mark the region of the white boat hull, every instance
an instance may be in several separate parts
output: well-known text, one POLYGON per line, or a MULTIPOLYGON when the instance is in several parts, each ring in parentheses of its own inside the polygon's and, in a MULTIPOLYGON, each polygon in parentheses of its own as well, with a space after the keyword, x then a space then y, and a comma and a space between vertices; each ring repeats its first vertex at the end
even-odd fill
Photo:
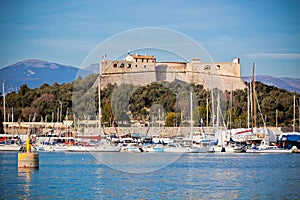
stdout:
POLYGON ((33 147, 32 145, 32 151, 43 152, 53 152, 54 150, 54 146, 52 145, 40 145, 33 147))
POLYGON ((138 148, 136 147, 135 147, 125 147, 124 149, 123 147, 121 151, 124 152, 129 152, 138 153, 142 151, 138 148))
POLYGON ((156 146, 149 145, 151 146, 147 146, 143 147, 143 151, 146 152, 164 152, 164 146, 158 145, 154 145, 156 146))
POLYGON ((54 151, 57 152, 64 152, 68 151, 68 147, 66 146, 56 146, 55 148, 54 146, 54 151))
POLYGON ((207 148, 190 147, 166 147, 164 150, 164 152, 175 153, 207 153, 209 149, 207 148))
POLYGON ((247 150, 247 153, 292 153, 292 151, 287 149, 255 149, 257 150, 253 149, 249 149, 251 150, 247 150))
POLYGON ((100 145, 98 146, 72 146, 68 147, 68 151, 73 152, 119 152, 121 148, 117 146, 107 145, 100 145))
POLYGON ((12 144, 6 145, 8 144, 3 144, 5 145, 0 145, 0 151, 19 151, 21 148, 21 146, 12 144))
POLYGON ((290 149, 280 148, 276 146, 267 145, 266 141, 264 139, 258 147, 257 147, 253 144, 251 148, 252 149, 247 150, 247 152, 252 153, 292 153, 292 150, 290 149))

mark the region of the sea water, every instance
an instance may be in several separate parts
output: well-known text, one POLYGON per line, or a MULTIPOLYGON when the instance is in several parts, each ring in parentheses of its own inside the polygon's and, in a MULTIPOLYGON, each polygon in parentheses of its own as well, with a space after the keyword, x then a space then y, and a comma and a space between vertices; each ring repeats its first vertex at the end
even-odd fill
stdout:
POLYGON ((40 153, 40 170, 17 170, 17 152, 0 152, 0 199, 28 199, 32 200, 39 199, 300 199, 300 154, 216 154, 185 154, 149 153, 100 153, 96 154, 87 153, 51 152, 40 153), (113 159, 110 163, 108 158, 113 159))

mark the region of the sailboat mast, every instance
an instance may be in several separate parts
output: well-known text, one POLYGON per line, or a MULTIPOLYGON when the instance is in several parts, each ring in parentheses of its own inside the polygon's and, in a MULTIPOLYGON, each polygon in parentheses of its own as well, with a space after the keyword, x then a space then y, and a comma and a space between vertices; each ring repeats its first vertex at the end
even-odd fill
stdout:
POLYGON ((4 81, 2 85, 3 97, 3 108, 4 122, 6 122, 6 108, 5 104, 6 104, 5 98, 5 94, 4 81))
POLYGON ((233 92, 233 86, 232 84, 230 95, 230 112, 229 123, 230 135, 231 133, 231 128, 232 114, 232 104, 233 98, 232 100, 233 96, 232 94, 233 92))
POLYGON ((276 127, 278 127, 278 110, 276 108, 276 127))
POLYGON ((215 117, 214 102, 214 98, 213 89, 211 89, 211 97, 212 101, 211 99, 212 103, 211 101, 212 105, 212 127, 215 128, 215 117))
POLYGON ((11 118, 12 126, 12 132, 14 135, 14 111, 13 106, 11 110, 12 114, 11 118))
POLYGON ((220 138, 221 142, 221 152, 226 152, 224 145, 223 135, 223 131, 221 131, 223 130, 219 131, 220 122, 220 118, 219 120, 221 114, 220 99, 220 95, 218 91, 217 100, 217 120, 216 125, 217 123, 217 132, 220 138))
POLYGON ((250 111, 251 117, 250 115, 251 119, 251 124, 252 134, 253 132, 253 96, 252 87, 252 83, 250 80, 249 83, 250 89, 249 87, 250 99, 249 97, 250 101, 250 105, 251 113, 250 111))
POLYGON ((12 124, 14 121, 14 111, 13 106, 11 110, 12 110, 12 124))
POLYGON ((208 128, 209 124, 209 112, 208 107, 209 101, 207 96, 206 101, 206 114, 207 118, 206 116, 207 121, 206 125, 208 128))
POLYGON ((190 92, 190 140, 192 140, 193 134, 193 104, 192 106, 193 101, 192 96, 192 92, 190 92))
POLYGON ((212 110, 211 116, 212 120, 212 126, 214 130, 215 128, 215 123, 214 119, 215 121, 215 117, 214 102, 214 93, 213 80, 213 76, 214 75, 210 74, 210 82, 211 102, 212 106, 211 110, 212 110))
POLYGON ((177 131, 178 117, 178 93, 176 93, 176 120, 175 121, 176 133, 177 135, 177 131))
POLYGON ((253 126, 256 127, 257 123, 256 115, 257 111, 256 104, 256 96, 255 81, 255 77, 254 73, 255 63, 253 63, 252 72, 252 76, 253 92, 253 126))
POLYGON ((217 101, 217 111, 216 109, 217 113, 217 117, 216 122, 217 127, 219 127, 219 108, 220 110, 219 105, 220 107, 219 102, 219 94, 218 92, 217 101))
POLYGON ((293 112, 293 132, 295 132, 295 106, 296 102, 295 104, 296 99, 295 101, 295 96, 294 94, 294 99, 293 112))
MULTIPOLYGON (((68 137, 69 137, 68 128, 68 108, 67 106, 66 113, 66 132, 68 137)), ((46 115, 46 117, 47 117, 47 116, 46 115)))
POLYGON ((160 112, 160 107, 158 110, 158 120, 159 132, 160 130, 160 119, 161 121, 160 112))
POLYGON ((102 114, 101 105, 101 93, 100 95, 101 89, 101 81, 100 83, 101 72, 99 73, 98 84, 98 119, 99 123, 98 121, 99 125, 98 124, 99 128, 100 134, 101 132, 101 112, 102 114))
POLYGON ((250 123, 249 125, 250 121, 250 89, 248 85, 247 86, 247 127, 249 130, 250 127, 250 123))

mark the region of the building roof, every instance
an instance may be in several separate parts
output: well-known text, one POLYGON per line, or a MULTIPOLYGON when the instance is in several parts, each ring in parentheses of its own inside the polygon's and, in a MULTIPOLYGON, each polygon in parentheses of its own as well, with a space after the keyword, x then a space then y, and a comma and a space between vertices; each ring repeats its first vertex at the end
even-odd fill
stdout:
POLYGON ((139 55, 135 54, 131 54, 129 55, 135 59, 149 59, 152 60, 150 59, 154 60, 157 59, 153 56, 147 55, 139 55))

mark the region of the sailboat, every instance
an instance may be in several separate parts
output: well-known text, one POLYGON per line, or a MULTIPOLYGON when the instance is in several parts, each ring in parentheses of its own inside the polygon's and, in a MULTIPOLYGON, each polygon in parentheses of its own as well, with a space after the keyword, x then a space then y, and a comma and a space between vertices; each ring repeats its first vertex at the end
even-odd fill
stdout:
POLYGON ((254 144, 251 148, 252 149, 247 150, 248 154, 249 152, 252 153, 292 153, 292 150, 290 149, 280 148, 277 146, 272 146, 267 144, 266 140, 262 140, 260 145, 257 148, 254 144))
MULTIPOLYGON (((250 149, 246 152, 255 153, 292 153, 297 149, 296 145, 293 150, 291 146, 289 148, 285 145, 284 145, 280 147, 279 146, 269 145, 269 134, 268 130, 266 130, 265 137, 261 142, 259 146, 255 146, 253 143, 250 149)), ((281 141, 282 143, 283 137, 285 141, 286 139, 287 141, 287 136, 289 133, 285 133, 280 136, 279 141, 281 141)), ((295 127, 295 95, 294 98, 294 122, 293 127, 295 127)), ((300 135, 298 133, 294 132, 292 132, 294 136, 300 135)))
POLYGON ((17 151, 21 150, 21 147, 19 143, 19 139, 15 139, 14 140, 13 135, 9 134, 0 134, 0 151, 17 151))
POLYGON ((169 143, 167 147, 165 147, 164 152, 183 153, 207 153, 209 150, 209 143, 206 143, 206 141, 201 141, 203 140, 197 141, 199 142, 198 145, 193 144, 193 105, 192 92, 190 92, 190 134, 189 139, 188 139, 181 141, 169 143))
MULTIPOLYGON (((230 111, 229 122, 229 130, 227 130, 224 120, 222 123, 223 123, 223 128, 220 128, 220 123, 221 125, 220 119, 222 119, 223 118, 219 115, 222 115, 221 111, 220 102, 220 95, 218 92, 217 99, 216 119, 215 132, 216 141, 215 143, 214 150, 215 152, 228 153, 239 153, 246 152, 246 146, 240 144, 233 140, 232 136, 231 121, 231 113, 230 111)), ((232 108, 232 92, 231 90, 230 97, 230 108, 232 108)), ((212 104, 214 103, 212 100, 212 104)))
MULTIPOLYGON (((216 121, 215 136, 217 140, 216 145, 214 148, 214 151, 217 152, 233 152, 233 149, 229 146, 227 144, 226 148, 224 142, 225 141, 226 135, 226 131, 220 129, 220 114, 221 110, 220 105, 220 97, 219 92, 217 98, 216 121)), ((212 104, 214 103, 212 100, 212 104)))
POLYGON ((257 104, 259 111, 260 109, 260 107, 258 101, 256 97, 255 85, 255 81, 254 70, 255 64, 253 64, 252 72, 253 80, 252 78, 253 90, 253 109, 252 122, 253 120, 252 127, 252 133, 253 135, 255 130, 257 134, 258 132, 259 134, 259 130, 263 132, 263 138, 261 141, 260 145, 256 146, 253 142, 250 149, 247 149, 247 152, 254 153, 291 153, 292 151, 288 149, 283 148, 279 148, 278 146, 273 145, 269 145, 270 137, 270 131, 266 128, 266 124, 261 114, 261 116, 264 126, 262 129, 257 129, 256 126, 256 106, 257 104))
MULTIPOLYGON (((121 147, 113 144, 110 138, 102 139, 101 136, 94 135, 92 136, 85 136, 79 137, 82 143, 68 147, 68 151, 75 152, 119 152, 121 149, 121 147)), ((101 133, 102 122, 101 117, 101 94, 100 96, 101 88, 100 90, 101 69, 100 72, 98 80, 98 88, 99 108, 99 127, 101 133)))
MULTIPOLYGON (((15 139, 12 134, 8 134, 4 133, 6 134, 0 134, 0 151, 18 151, 22 148, 21 147, 19 144, 20 140, 19 139, 15 139)), ((3 106, 4 122, 6 122, 6 110, 5 106, 6 102, 5 100, 5 96, 4 81, 2 85, 3 93, 3 106)), ((13 122, 13 119, 12 120, 13 122)))
POLYGON ((122 149, 118 146, 115 146, 111 144, 109 140, 106 141, 100 140, 95 143, 92 143, 84 142, 79 145, 75 145, 68 147, 68 151, 75 152, 118 152, 122 149))

